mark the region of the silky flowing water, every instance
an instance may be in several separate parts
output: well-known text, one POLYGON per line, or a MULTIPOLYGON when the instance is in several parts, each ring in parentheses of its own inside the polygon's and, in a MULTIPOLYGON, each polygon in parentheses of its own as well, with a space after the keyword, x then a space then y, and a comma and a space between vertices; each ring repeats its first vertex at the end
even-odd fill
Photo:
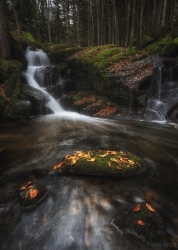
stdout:
POLYGON ((133 249, 161 249, 178 248, 178 242, 176 238, 178 234, 178 183, 177 179, 178 173, 178 126, 174 124, 163 123, 129 122, 81 117, 74 113, 69 116, 64 113, 60 116, 50 115, 36 118, 25 124, 0 123, 0 160, 1 164, 0 215, 0 249, 7 249, 12 250, 23 249, 71 250, 100 249, 104 250, 133 249), (96 150, 103 149, 129 151, 139 156, 144 160, 147 170, 139 176, 122 179, 107 177, 53 175, 53 166, 62 160, 64 156, 78 150, 96 150), (154 246, 150 246, 133 236, 129 235, 123 235, 112 225, 112 221, 126 210, 131 205, 141 201, 149 202, 159 213, 163 219, 167 229, 168 235, 163 245, 157 242, 154 246), (17 190, 25 183, 34 179, 50 190, 46 198, 34 208, 23 212, 14 202, 17 190))

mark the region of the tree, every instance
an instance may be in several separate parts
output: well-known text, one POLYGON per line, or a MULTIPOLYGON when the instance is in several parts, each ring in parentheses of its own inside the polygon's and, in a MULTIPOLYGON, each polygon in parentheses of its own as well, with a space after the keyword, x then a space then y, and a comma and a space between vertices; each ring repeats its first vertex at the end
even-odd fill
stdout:
POLYGON ((4 0, 0 0, 0 54, 2 58, 7 60, 10 59, 11 59, 11 54, 10 39, 8 23, 7 12, 6 5, 6 1, 4 0))

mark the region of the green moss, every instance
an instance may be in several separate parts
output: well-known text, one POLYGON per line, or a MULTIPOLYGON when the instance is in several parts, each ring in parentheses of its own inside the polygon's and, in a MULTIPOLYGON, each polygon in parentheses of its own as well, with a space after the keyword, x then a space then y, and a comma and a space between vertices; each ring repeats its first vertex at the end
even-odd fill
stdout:
POLYGON ((15 99, 19 98, 21 94, 21 84, 22 86, 21 78, 20 74, 19 74, 16 73, 12 75, 5 83, 5 92, 6 96, 10 98, 15 99))
POLYGON ((146 51, 147 51, 149 55, 161 54, 167 45, 168 46, 171 42, 171 38, 169 37, 165 37, 154 43, 149 45, 149 46, 146 47, 146 51))
POLYGON ((15 73, 19 73, 20 72, 22 68, 22 64, 19 62, 15 60, 8 61, 6 60, 0 59, 0 81, 4 82, 5 80, 9 79, 10 76, 15 73))
POLYGON ((126 56, 130 56, 135 54, 135 51, 133 47, 128 47, 126 50, 125 54, 126 56))
POLYGON ((73 100, 74 98, 74 102, 80 100, 81 99, 81 95, 77 94, 78 95, 74 95, 73 100))
POLYGON ((33 37, 29 32, 22 32, 22 34, 20 37, 17 30, 16 30, 12 32, 11 33, 11 34, 16 41, 21 44, 22 43, 26 42, 28 45, 29 46, 34 46, 40 48, 41 48, 41 46, 33 37))
POLYGON ((54 167, 54 170, 60 173, 69 174, 78 174, 99 175, 103 175, 119 177, 124 177, 133 175, 139 173, 142 168, 142 162, 141 158, 137 156, 130 153, 125 153, 121 151, 111 151, 101 150, 99 151, 90 151, 86 152, 78 151, 73 155, 69 155, 64 158, 64 160, 54 167))

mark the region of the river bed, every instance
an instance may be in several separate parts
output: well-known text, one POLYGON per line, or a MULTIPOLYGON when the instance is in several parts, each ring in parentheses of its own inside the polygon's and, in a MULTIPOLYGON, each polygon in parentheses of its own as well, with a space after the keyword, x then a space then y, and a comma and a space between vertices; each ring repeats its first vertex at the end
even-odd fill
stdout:
POLYGON ((169 249, 178 248, 178 180, 178 125, 167 123, 150 123, 142 121, 118 121, 106 119, 97 119, 65 112, 61 115, 51 115, 35 118, 25 124, 13 123, 0 123, 0 160, 1 164, 0 215, 1 219, 0 230, 1 249, 15 250, 19 249, 38 250, 44 249, 51 250, 83 250, 88 249, 92 250, 147 249, 169 249), (98 150, 100 149, 118 150, 127 151, 142 157, 148 170, 139 176, 122 179, 106 177, 53 175, 53 166, 62 160, 64 156, 78 150, 98 150), (146 201, 156 208, 163 219, 167 229, 168 237, 164 245, 158 243, 151 247, 135 237, 128 235, 123 235, 112 225, 112 221, 121 214, 131 205, 142 201, 146 201), (20 211, 19 207, 14 205, 14 198, 19 187, 25 183, 34 180, 48 188, 49 192, 46 198, 33 209, 26 211, 20 211))

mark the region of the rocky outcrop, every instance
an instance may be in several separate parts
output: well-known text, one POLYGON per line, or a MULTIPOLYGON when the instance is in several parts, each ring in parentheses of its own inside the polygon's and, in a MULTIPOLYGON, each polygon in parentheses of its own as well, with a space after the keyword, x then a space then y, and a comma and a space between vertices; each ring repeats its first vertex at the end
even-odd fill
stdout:
POLYGON ((48 87, 47 90, 48 92, 53 98, 58 99, 63 95, 63 88, 61 84, 57 84, 54 86, 48 87))
POLYGON ((38 108, 41 107, 42 107, 51 100, 49 95, 42 91, 38 89, 32 87, 28 85, 24 84, 22 88, 22 92, 28 99, 32 104, 32 111, 35 113, 37 113, 38 108))
POLYGON ((30 118, 32 105, 31 104, 29 101, 23 100, 16 100, 7 106, 3 114, 3 117, 6 119, 21 121, 26 121, 30 118))

